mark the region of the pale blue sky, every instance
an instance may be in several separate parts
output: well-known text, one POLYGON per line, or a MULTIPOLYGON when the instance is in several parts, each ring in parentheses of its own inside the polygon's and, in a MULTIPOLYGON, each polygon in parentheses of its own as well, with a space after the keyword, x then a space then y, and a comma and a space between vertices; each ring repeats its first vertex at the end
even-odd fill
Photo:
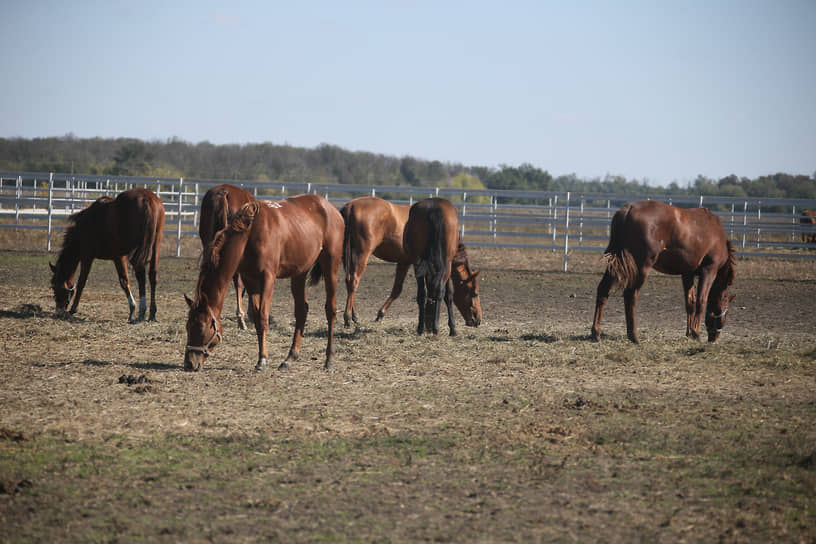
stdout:
POLYGON ((531 164, 557 175, 574 173, 583 178, 617 174, 657 184, 686 183, 701 174, 715 179, 730 174, 752 177, 779 172, 812 175, 816 169, 816 0, 705 1, 481 1, 403 0, 310 2, 306 1, 74 1, 0 0, 0 137, 133 137, 149 140, 176 137, 195 143, 286 143, 310 148, 325 142, 351 150, 483 166, 531 164))

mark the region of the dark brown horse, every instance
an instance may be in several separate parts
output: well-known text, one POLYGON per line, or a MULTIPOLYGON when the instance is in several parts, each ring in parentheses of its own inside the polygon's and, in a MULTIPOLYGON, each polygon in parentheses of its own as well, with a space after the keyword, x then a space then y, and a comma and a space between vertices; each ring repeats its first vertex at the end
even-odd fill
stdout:
POLYGON ((160 249, 164 228, 165 210, 159 198, 148 189, 135 188, 119 194, 116 198, 102 197, 83 210, 68 217, 70 224, 65 233, 62 249, 55 265, 50 265, 53 274, 51 282, 58 311, 65 311, 73 295, 70 313, 76 312, 93 260, 98 259, 114 260, 121 287, 127 296, 129 307, 129 321, 143 321, 146 313, 145 269, 149 262, 149 276, 151 295, 149 320, 155 320, 156 310, 155 290, 160 249), (138 282, 140 298, 138 320, 133 318, 136 304, 130 289, 126 259, 132 264, 138 282), (81 267, 78 281, 74 286, 73 277, 79 263, 81 267))
POLYGON ((295 301, 295 328, 291 349, 279 369, 286 369, 288 362, 296 360, 300 350, 308 310, 306 284, 311 272, 312 284, 324 277, 326 293, 325 311, 328 327, 325 368, 330 367, 333 351, 333 332, 336 313, 336 296, 337 276, 342 256, 343 220, 336 208, 325 199, 317 195, 306 194, 278 202, 256 200, 245 204, 234 216, 229 227, 217 233, 213 241, 204 251, 194 300, 185 297, 190 308, 187 321, 187 343, 184 360, 184 369, 199 370, 213 348, 220 342, 222 331, 220 317, 230 279, 239 272, 248 292, 258 340, 258 358, 255 370, 264 370, 268 355, 266 341, 270 304, 276 278, 291 278, 291 291, 295 301))
POLYGON ((816 211, 809 210, 805 210, 801 212, 800 220, 800 224, 802 227, 802 243, 816 244, 816 211))
POLYGON ((403 245, 405 253, 413 265, 417 283, 417 301, 419 313, 417 333, 421 334, 426 331, 438 334, 440 309, 439 300, 443 295, 448 311, 448 324, 451 337, 456 334, 453 318, 452 302, 456 304, 468 326, 478 327, 481 321, 482 313, 478 291, 477 272, 470 271, 464 244, 458 243, 458 225, 456 209, 448 200, 437 198, 430 198, 418 202, 411 206, 403 234, 403 245))
MULTIPOLYGON (((223 184, 211 188, 206 192, 202 200, 200 212, 199 233, 203 250, 213 240, 217 232, 227 227, 234 214, 246 203, 254 200, 253 194, 241 188, 227 184, 223 184)), ((242 302, 243 283, 239 274, 234 274, 233 282, 236 294, 236 316, 239 329, 246 330, 245 315, 242 302)))
POLYGON ((705 323, 710 343, 717 340, 724 325, 729 303, 734 297, 728 297, 728 289, 734 278, 734 251, 717 216, 706 208, 682 209, 661 202, 648 200, 631 203, 618 210, 612 219, 610 231, 610 240, 605 252, 608 267, 597 289, 596 305, 591 333, 593 340, 600 340, 602 312, 611 289, 616 286, 623 286, 628 339, 638 344, 635 320, 635 307, 639 292, 652 268, 666 274, 682 275, 687 317, 686 335, 699 339, 702 316, 705 310, 705 323), (697 294, 693 291, 695 278, 698 278, 697 294))

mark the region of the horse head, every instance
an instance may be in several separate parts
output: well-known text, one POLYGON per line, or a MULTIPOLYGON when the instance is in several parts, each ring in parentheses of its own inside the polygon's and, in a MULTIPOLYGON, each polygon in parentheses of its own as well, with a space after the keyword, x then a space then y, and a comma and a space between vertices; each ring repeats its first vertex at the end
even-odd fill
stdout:
POLYGON ((187 338, 184 360, 184 370, 200 371, 204 361, 208 358, 212 349, 220 343, 222 336, 222 329, 221 324, 215 313, 210 307, 205 296, 201 295, 196 303, 185 295, 185 299, 189 308, 188 318, 186 326, 187 338))
POLYGON ((52 272, 52 277, 51 284, 54 295, 57 313, 63 313, 67 311, 73 295, 75 287, 71 277, 62 272, 60 267, 58 267, 49 262, 49 266, 52 272))
POLYGON ((453 285, 453 297, 454 303, 459 310, 465 320, 466 326, 477 327, 481 324, 482 312, 480 302, 477 276, 479 275, 479 271, 471 273, 467 266, 458 267, 456 272, 452 273, 453 285))
POLYGON ((728 311, 728 304, 735 299, 735 295, 729 296, 727 287, 717 296, 709 295, 705 317, 705 324, 708 335, 708 342, 716 342, 725 324, 728 311))

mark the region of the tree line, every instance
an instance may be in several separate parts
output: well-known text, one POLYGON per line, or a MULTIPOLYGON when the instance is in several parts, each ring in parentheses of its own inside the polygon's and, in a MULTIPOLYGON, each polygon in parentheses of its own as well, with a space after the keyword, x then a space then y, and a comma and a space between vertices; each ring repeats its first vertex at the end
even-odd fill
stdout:
POLYGON ((529 164, 515 166, 503 165, 497 168, 419 159, 410 156, 398 157, 359 151, 349 151, 334 145, 322 144, 312 149, 272 143, 215 145, 209 142, 191 143, 175 138, 164 141, 146 141, 129 138, 80 138, 67 135, 63 137, 35 138, 0 138, 0 171, 13 171, 75 173, 119 176, 180 177, 203 180, 240 180, 463 188, 468 189, 501 189, 527 191, 570 191, 576 194, 607 194, 696 195, 742 197, 816 199, 816 173, 812 176, 777 173, 752 179, 733 175, 716 180, 701 175, 684 187, 674 182, 664 187, 649 186, 647 181, 609 175, 602 178, 583 179, 571 174, 554 177, 547 171, 529 164))

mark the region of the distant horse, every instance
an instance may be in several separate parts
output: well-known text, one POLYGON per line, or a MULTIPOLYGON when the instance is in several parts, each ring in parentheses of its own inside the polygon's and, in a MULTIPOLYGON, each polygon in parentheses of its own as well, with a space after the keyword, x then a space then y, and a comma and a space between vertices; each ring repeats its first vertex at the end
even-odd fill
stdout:
POLYGON ((380 321, 391 304, 401 293, 404 281, 411 262, 403 249, 403 230, 409 215, 410 206, 394 204, 376 197, 360 197, 349 202, 340 210, 345 222, 344 249, 343 258, 347 291, 347 299, 344 314, 344 324, 347 328, 352 320, 357 323, 355 295, 371 254, 385 261, 397 264, 395 276, 391 294, 378 311, 376 321, 380 321))
POLYGON ((801 234, 803 243, 816 244, 816 211, 809 210, 805 210, 801 212, 800 221, 800 225, 802 225, 803 229, 801 234))
POLYGON ((276 278, 291 278, 291 290, 295 303, 295 328, 291 349, 279 369, 287 368, 288 362, 296 360, 300 350, 308 309, 305 284, 310 275, 312 285, 324 276, 326 294, 325 311, 328 328, 325 368, 329 368, 333 353, 333 332, 336 313, 336 291, 338 271, 342 257, 343 220, 337 209, 322 196, 307 194, 276 202, 255 200, 244 204, 234 216, 229 227, 219 232, 204 251, 193 301, 185 296, 189 307, 184 368, 190 370, 199 370, 213 348, 220 342, 222 333, 220 317, 230 279, 239 272, 248 292, 258 340, 258 360, 255 368, 259 371, 265 368, 268 355, 266 341, 270 304, 276 278))
POLYGON ((705 309, 705 323, 710 343, 717 340, 724 325, 729 303, 734 297, 728 297, 728 289, 734 279, 734 249, 724 230, 718 217, 706 208, 682 209, 661 202, 648 200, 631 203, 616 211, 611 223, 609 243, 605 251, 607 268, 598 286, 591 338, 599 341, 603 309, 612 287, 623 286, 628 339, 635 343, 639 343, 635 322, 635 307, 639 292, 652 268, 666 274, 682 275, 687 317, 686 335, 699 339, 702 316, 705 309), (696 296, 693 290, 695 278, 699 278, 696 296))
POLYGON ((76 312, 93 260, 102 259, 113 260, 119 277, 120 286, 127 296, 129 307, 129 322, 144 321, 146 309, 145 282, 145 267, 150 264, 149 275, 151 298, 149 320, 155 320, 156 310, 155 290, 160 249, 164 229, 165 213, 163 205, 157 196, 148 189, 134 188, 119 194, 115 199, 107 196, 98 199, 85 209, 70 216, 61 251, 55 265, 48 263, 53 273, 51 283, 58 312, 66 310, 73 294, 70 314, 76 312), (130 289, 126 259, 132 264, 138 282, 140 299, 138 320, 133 319, 136 304, 130 289), (81 262, 81 267, 77 285, 72 282, 77 267, 81 262))
POLYGON ((466 325, 476 327, 480 325, 482 314, 478 291, 477 272, 470 271, 464 244, 458 243, 458 226, 456 209, 448 200, 437 198, 430 198, 418 202, 411 206, 408 219, 404 227, 403 244, 405 253, 413 264, 417 283, 417 301, 419 312, 417 333, 422 334, 423 330, 437 334, 439 329, 440 297, 444 296, 448 312, 448 323, 451 337, 456 334, 451 303, 455 303, 465 319, 466 325))
MULTIPOLYGON (((254 200, 253 194, 241 188, 227 184, 223 184, 211 188, 206 192, 202 200, 200 213, 199 234, 202 244, 202 249, 212 242, 217 232, 227 227, 233 215, 246 203, 254 200)), ((242 298, 243 284, 239 274, 235 274, 233 279, 236 295, 236 316, 239 329, 246 330, 245 314, 242 307, 242 298)))

